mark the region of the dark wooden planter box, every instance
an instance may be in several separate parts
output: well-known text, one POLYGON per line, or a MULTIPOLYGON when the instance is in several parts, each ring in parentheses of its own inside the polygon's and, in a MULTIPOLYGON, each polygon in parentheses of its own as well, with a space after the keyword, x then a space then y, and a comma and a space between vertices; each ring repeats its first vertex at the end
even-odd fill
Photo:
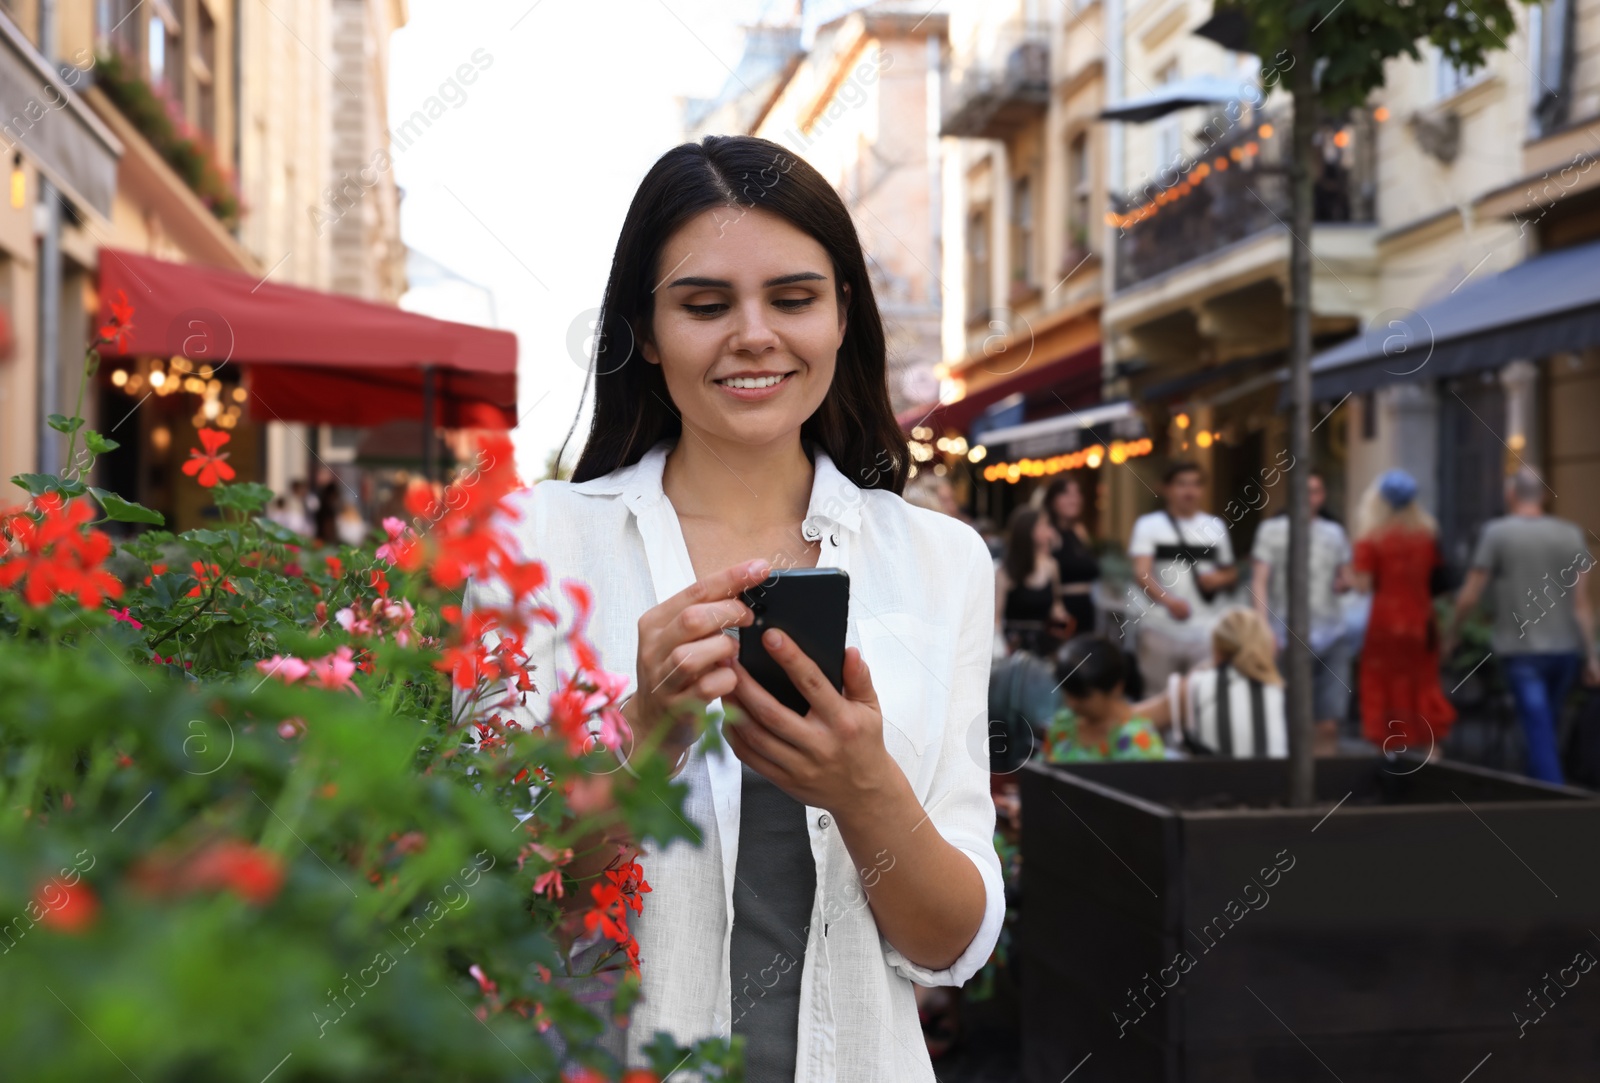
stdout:
POLYGON ((1600 1080, 1600 966, 1586 976, 1570 967, 1582 952, 1600 961, 1600 804, 1596 795, 1467 766, 1341 757, 1317 762, 1318 809, 1275 808, 1287 790, 1286 762, 1261 760, 1089 764, 1061 767, 1030 763, 1022 771, 1022 897, 1016 962, 1022 989, 1023 1078, 1029 1082, 1230 1083, 1342 1080, 1346 1083, 1457 1083, 1482 1064, 1478 1082, 1600 1080))

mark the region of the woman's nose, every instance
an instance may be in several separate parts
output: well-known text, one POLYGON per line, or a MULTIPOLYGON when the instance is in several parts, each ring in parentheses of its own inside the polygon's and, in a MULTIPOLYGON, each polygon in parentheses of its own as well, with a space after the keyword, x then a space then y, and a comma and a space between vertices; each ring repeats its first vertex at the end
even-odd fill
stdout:
POLYGON ((756 300, 739 306, 736 324, 734 345, 736 349, 760 352, 776 347, 778 339, 769 319, 764 302, 756 300))

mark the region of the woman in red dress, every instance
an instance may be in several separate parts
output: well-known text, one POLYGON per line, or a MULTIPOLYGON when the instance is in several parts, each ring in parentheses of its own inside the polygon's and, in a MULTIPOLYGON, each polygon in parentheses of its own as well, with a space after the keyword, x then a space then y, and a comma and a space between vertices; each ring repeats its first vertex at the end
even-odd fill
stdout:
POLYGON ((1442 563, 1434 519, 1416 502, 1417 482, 1406 471, 1395 469, 1382 475, 1363 498, 1354 564, 1360 588, 1372 592, 1372 604, 1360 664, 1360 699, 1363 735, 1386 752, 1413 751, 1426 756, 1438 749, 1457 715, 1442 689, 1439 675, 1439 639, 1430 586, 1433 570, 1442 563))

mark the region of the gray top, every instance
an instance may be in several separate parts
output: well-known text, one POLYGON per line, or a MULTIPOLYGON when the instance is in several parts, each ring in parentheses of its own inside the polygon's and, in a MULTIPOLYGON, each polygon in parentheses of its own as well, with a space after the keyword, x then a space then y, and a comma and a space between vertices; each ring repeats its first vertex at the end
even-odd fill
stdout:
POLYGON ((761 1083, 791 1083, 795 1075, 801 979, 817 878, 804 806, 748 766, 742 763, 742 791, 730 958, 732 1032, 746 1039, 746 1078, 761 1083))
POLYGON ((1502 654, 1543 653, 1582 653, 1584 644, 1574 613, 1573 596, 1579 575, 1594 566, 1582 530, 1573 523, 1551 516, 1507 516, 1490 521, 1484 528, 1472 560, 1472 568, 1487 570, 1494 617, 1491 641, 1494 652, 1502 654))
MULTIPOLYGON (((1343 527, 1333 521, 1319 516, 1312 520, 1310 555, 1310 621, 1311 643, 1314 651, 1325 649, 1344 629, 1344 610, 1334 589, 1337 570, 1351 560, 1351 546, 1343 527)), ((1258 526, 1252 549, 1252 559, 1270 564, 1268 600, 1273 623, 1281 627, 1287 620, 1288 515, 1270 517, 1258 526)))

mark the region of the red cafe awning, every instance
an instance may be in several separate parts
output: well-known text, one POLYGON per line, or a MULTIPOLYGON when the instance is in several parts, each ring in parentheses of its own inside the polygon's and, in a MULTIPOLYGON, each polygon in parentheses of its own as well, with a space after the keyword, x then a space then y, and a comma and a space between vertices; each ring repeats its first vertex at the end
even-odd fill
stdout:
POLYGON ((900 427, 908 433, 914 426, 925 425, 939 431, 953 429, 966 433, 974 420, 990 406, 1011 394, 1034 392, 1068 383, 1085 388, 1099 388, 1102 350, 1097 344, 1064 357, 1047 361, 1026 360, 1017 366, 1017 371, 959 400, 946 404, 932 403, 906 409, 896 416, 900 427))
POLYGON ((117 249, 100 249, 99 295, 102 321, 120 290, 134 310, 132 334, 118 348, 102 347, 103 357, 182 356, 220 368, 233 363, 245 371, 253 419, 370 426, 401 418, 421 419, 424 407, 424 372, 433 373, 434 422, 440 427, 509 429, 516 424, 516 337, 508 332, 444 321, 373 302, 255 279, 233 271, 164 261, 117 249))

